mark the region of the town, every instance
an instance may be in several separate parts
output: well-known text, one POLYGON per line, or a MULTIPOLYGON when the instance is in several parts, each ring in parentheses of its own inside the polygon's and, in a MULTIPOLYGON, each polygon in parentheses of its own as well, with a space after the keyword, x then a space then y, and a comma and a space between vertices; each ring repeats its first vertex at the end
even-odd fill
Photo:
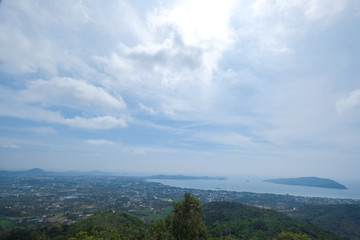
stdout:
POLYGON ((101 211, 107 210, 115 212, 127 212, 140 217, 145 221, 150 221, 162 218, 171 211, 172 201, 179 201, 187 191, 198 198, 201 203, 220 201, 240 202, 248 205, 272 209, 286 213, 290 212, 300 206, 308 204, 328 204, 359 203, 359 200, 303 197, 286 195, 264 194, 241 192, 187 189, 167 186, 154 182, 147 181, 147 177, 133 177, 102 174, 73 174, 45 173, 41 172, 33 174, 1 174, 0 189, 0 217, 3 224, 23 226, 30 226, 57 223, 67 224, 101 211))

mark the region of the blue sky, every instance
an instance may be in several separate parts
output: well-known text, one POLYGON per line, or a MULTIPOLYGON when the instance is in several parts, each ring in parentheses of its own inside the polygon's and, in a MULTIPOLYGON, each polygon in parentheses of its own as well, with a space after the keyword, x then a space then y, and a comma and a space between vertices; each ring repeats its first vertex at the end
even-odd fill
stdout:
POLYGON ((47 170, 95 170, 137 173, 178 173, 207 175, 246 174, 274 176, 314 176, 340 178, 357 178, 360 167, 360 3, 356 0, 315 0, 173 1, 82 1, 66 0, 62 1, 5 0, 0 3, 0 168, 13 170, 40 167, 47 170))

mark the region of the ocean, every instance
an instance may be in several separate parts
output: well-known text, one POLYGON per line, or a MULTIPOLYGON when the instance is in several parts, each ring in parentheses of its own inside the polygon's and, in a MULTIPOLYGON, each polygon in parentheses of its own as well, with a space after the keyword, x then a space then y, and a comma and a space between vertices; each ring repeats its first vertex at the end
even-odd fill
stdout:
POLYGON ((234 176, 229 178, 226 180, 179 180, 157 179, 147 180, 149 181, 161 183, 165 185, 177 187, 198 189, 205 190, 221 190, 243 192, 265 193, 282 194, 287 194, 295 196, 316 197, 338 198, 349 199, 356 199, 360 200, 360 180, 356 181, 341 181, 340 183, 346 186, 349 189, 331 189, 314 187, 296 186, 284 185, 266 182, 262 181, 268 178, 265 178, 250 176, 234 176))

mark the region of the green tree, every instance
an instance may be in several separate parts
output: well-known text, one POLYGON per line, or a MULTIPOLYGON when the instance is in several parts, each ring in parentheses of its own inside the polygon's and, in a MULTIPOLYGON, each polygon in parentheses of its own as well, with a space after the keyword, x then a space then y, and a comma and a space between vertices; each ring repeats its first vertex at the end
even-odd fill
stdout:
POLYGON ((287 232, 282 232, 277 236, 279 237, 275 239, 278 240, 311 240, 311 238, 310 238, 305 234, 298 234, 287 232))
POLYGON ((169 229, 168 223, 161 219, 149 225, 147 229, 146 235, 146 239, 149 240, 174 240, 174 238, 171 233, 169 229))
POLYGON ((167 217, 167 221, 170 226, 170 231, 176 239, 181 240, 202 240, 207 238, 206 228, 202 221, 202 210, 200 202, 196 198, 192 196, 188 193, 185 193, 183 200, 177 203, 173 203, 173 213, 167 217))

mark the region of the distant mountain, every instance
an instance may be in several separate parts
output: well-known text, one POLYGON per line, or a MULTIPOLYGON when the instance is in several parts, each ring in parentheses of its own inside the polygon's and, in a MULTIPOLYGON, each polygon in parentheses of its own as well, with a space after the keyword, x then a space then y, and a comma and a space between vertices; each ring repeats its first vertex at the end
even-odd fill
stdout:
POLYGON ((103 176, 118 175, 116 174, 107 172, 95 171, 81 172, 83 171, 72 171, 60 172, 46 171, 40 168, 33 168, 33 169, 17 171, 12 171, 0 170, 0 177, 11 176, 28 176, 41 177, 45 176, 49 177, 56 176, 85 176, 89 175, 94 176, 103 176))
POLYGON ((343 189, 347 189, 347 187, 333 180, 324 178, 310 177, 301 177, 299 178, 288 178, 268 179, 264 180, 265 182, 269 182, 278 184, 291 185, 303 186, 316 187, 322 188, 343 189))
POLYGON ((25 173, 35 175, 44 174, 47 172, 42 169, 38 168, 34 168, 29 170, 28 170, 23 173, 25 173))
POLYGON ((156 175, 148 177, 148 179, 159 179, 176 180, 225 180, 228 178, 222 177, 217 177, 199 176, 193 176, 175 175, 166 175, 160 174, 162 175, 156 175))
POLYGON ((34 176, 43 176, 51 173, 52 172, 47 172, 42 169, 38 168, 33 168, 33 169, 22 171, 11 171, 1 170, 0 172, 0 176, 34 176))

